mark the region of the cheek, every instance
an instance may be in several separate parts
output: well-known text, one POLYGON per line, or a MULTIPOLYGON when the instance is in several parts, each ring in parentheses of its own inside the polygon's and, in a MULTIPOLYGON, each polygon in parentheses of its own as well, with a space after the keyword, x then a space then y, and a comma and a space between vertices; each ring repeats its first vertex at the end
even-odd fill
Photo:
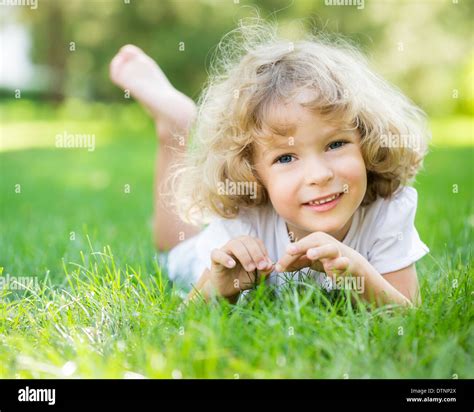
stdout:
POLYGON ((349 184, 349 190, 351 186, 352 187, 358 190, 362 190, 365 192, 367 181, 367 174, 364 161, 360 154, 355 154, 350 156, 346 156, 340 159, 337 163, 337 170, 335 170, 337 176, 341 178, 349 184))
POLYGON ((273 172, 267 175, 267 190, 271 199, 274 204, 291 204, 291 200, 294 200, 296 196, 297 187, 295 184, 297 181, 294 175, 288 172, 284 173, 273 172))
POLYGON ((280 175, 276 173, 275 174, 271 174, 268 180, 269 193, 270 192, 275 195, 280 194, 278 195, 283 195, 285 191, 283 189, 289 185, 291 184, 291 180, 288 175, 280 175))

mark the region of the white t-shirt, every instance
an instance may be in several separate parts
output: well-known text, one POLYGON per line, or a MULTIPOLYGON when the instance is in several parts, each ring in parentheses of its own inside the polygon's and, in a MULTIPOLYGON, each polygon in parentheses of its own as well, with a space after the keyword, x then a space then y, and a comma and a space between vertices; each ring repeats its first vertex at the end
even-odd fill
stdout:
MULTIPOLYGON (((411 187, 405 186, 398 189, 389 200, 379 197, 367 207, 360 207, 356 210, 349 230, 342 242, 359 252, 381 275, 404 268, 417 261, 429 252, 429 248, 422 242, 414 225, 417 203, 417 190, 411 187)), ((222 247, 231 239, 241 235, 246 235, 259 238, 264 242, 271 260, 275 262, 285 254, 287 245, 291 242, 284 219, 280 217, 269 202, 267 206, 241 209, 238 217, 231 219, 217 217, 198 234, 172 248, 168 257, 168 272, 170 279, 189 288, 196 283, 206 267, 210 268, 211 262, 210 256, 213 249, 222 247)), ((319 283, 328 285, 325 274, 308 269, 307 273, 319 283)), ((279 285, 284 281, 285 275, 272 272, 267 280, 268 283, 279 285)))

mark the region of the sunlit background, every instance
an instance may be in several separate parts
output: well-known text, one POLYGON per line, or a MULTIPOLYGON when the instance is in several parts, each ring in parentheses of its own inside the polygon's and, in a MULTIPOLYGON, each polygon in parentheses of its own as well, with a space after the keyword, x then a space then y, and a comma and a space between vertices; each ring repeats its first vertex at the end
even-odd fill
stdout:
POLYGON ((464 379, 473 377, 472 251, 474 222, 473 29, 473 0, 364 0, 353 1, 354 5, 337 6, 321 0, 41 0, 0 0, 0 280, 10 279, 6 289, 0 281, 0 378, 194 378, 425 378, 464 379), (191 306, 183 311, 180 294, 172 292, 159 267, 152 240, 153 180, 157 143, 154 124, 144 110, 108 79, 108 63, 122 45, 133 42, 154 58, 177 88, 196 100, 206 80, 210 59, 219 39, 243 18, 257 15, 279 23, 281 33, 293 39, 306 30, 323 30, 341 35, 361 47, 376 70, 423 108, 428 113, 433 139, 425 164, 414 185, 418 192, 416 228, 431 252, 416 264, 424 305, 409 313, 381 309, 355 311, 345 300, 325 295, 313 287, 289 290, 279 300, 258 292, 259 298, 243 307, 191 306), (93 151, 86 147, 65 148, 56 146, 56 137, 71 134, 95 136, 93 151), (35 289, 16 289, 12 280, 22 277, 36 282, 35 289))
POLYGON ((306 30, 323 30, 340 34, 360 45, 376 70, 402 90, 428 113, 433 134, 432 158, 428 157, 426 171, 421 174, 419 188, 422 211, 418 215, 419 229, 427 243, 442 246, 452 230, 472 226, 470 192, 462 186, 456 213, 461 219, 458 223, 448 220, 452 209, 438 201, 440 189, 452 193, 453 185, 463 183, 472 173, 473 58, 472 37, 473 6, 470 1, 410 1, 366 0, 363 7, 327 5, 323 0, 159 0, 38 0, 37 4, 25 0, 22 6, 0 6, 1 66, 0 78, 2 223, 1 238, 3 267, 6 272, 32 272, 40 277, 49 270, 60 280, 62 259, 75 260, 81 250, 110 245, 124 261, 148 264, 153 252, 150 231, 154 158, 156 147, 153 123, 137 104, 111 83, 108 76, 108 64, 119 48, 126 43, 136 44, 156 59, 177 89, 197 99, 206 79, 206 71, 213 51, 220 38, 239 23, 239 19, 258 14, 279 23, 281 33, 293 39, 306 30), (57 148, 54 137, 62 133, 95 134, 96 150, 57 148), (433 223, 444 229, 442 237, 428 229, 433 223))

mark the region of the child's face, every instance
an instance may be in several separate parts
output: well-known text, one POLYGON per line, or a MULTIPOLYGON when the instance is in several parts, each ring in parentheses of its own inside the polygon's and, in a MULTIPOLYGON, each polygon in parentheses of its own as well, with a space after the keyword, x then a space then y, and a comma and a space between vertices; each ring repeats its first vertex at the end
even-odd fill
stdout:
POLYGON ((324 231, 339 240, 344 238, 352 221, 352 216, 363 200, 367 185, 367 174, 360 147, 360 135, 356 129, 348 130, 327 122, 320 116, 296 103, 280 107, 272 113, 278 124, 295 124, 291 137, 275 136, 272 146, 255 145, 254 162, 257 172, 269 195, 276 212, 287 221, 288 228, 298 240, 315 231, 324 231), (343 194, 330 205, 312 207, 304 204, 312 200, 338 193, 343 194))

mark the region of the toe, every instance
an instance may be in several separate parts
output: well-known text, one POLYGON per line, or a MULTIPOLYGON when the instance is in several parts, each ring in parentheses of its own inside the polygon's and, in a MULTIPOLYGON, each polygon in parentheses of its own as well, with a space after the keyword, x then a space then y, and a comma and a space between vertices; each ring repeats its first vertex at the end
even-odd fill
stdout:
POLYGON ((127 58, 134 56, 136 56, 140 54, 144 54, 144 53, 141 49, 136 46, 131 44, 127 44, 127 45, 122 46, 119 53, 127 58))
POLYGON ((122 64, 124 62, 124 58, 121 54, 117 54, 111 61, 109 67, 109 72, 111 77, 115 77, 116 74, 119 68, 122 64))

